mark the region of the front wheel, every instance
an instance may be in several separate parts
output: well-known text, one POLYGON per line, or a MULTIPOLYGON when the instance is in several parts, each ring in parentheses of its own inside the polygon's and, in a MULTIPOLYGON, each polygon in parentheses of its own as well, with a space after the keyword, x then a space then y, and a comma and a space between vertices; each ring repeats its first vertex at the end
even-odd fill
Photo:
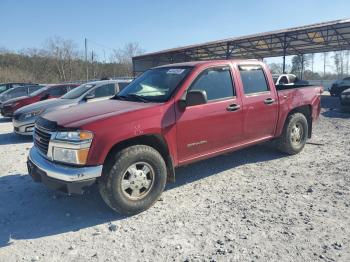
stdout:
POLYGON ((157 150, 151 147, 144 145, 136 145, 127 148, 117 153, 114 158, 109 160, 104 170, 103 177, 99 182, 99 187, 100 193, 105 202, 114 210, 121 214, 130 215, 144 211, 153 205, 157 200, 163 191, 166 183, 166 178, 167 170, 164 160, 157 150))
POLYGON ((299 113, 295 113, 290 115, 287 119, 282 136, 277 140, 278 148, 279 150, 285 153, 292 155, 299 153, 305 146, 308 134, 308 123, 306 118, 304 114, 299 113))

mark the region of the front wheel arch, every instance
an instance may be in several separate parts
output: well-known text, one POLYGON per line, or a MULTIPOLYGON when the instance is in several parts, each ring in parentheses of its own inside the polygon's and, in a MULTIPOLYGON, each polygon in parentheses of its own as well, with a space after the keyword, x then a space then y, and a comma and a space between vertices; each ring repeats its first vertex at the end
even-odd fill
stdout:
POLYGON ((162 135, 158 134, 149 134, 130 138, 126 140, 119 142, 112 146, 107 155, 104 162, 104 166, 119 152, 128 147, 136 145, 146 145, 151 147, 158 151, 163 158, 166 164, 167 170, 167 182, 175 182, 175 168, 173 160, 170 153, 168 145, 165 139, 162 135))
POLYGON ((104 175, 98 182, 99 191, 106 204, 114 210, 125 215, 133 215, 141 212, 149 208, 158 200, 166 185, 166 165, 163 158, 157 150, 149 146, 143 145, 134 145, 125 148, 122 150, 116 153, 115 157, 108 160, 104 167, 103 171, 104 175), (143 173, 141 168, 137 168, 136 166, 142 163, 147 165, 151 168, 142 175, 140 172, 143 173), (152 170, 153 174, 150 180, 149 187, 143 183, 147 181, 146 174, 152 170), (138 196, 133 197, 134 190, 139 193, 138 196), (141 193, 140 189, 146 188, 147 186, 149 188, 141 193), (128 171, 128 179, 125 179, 125 175, 128 171), (132 167, 134 168, 129 173, 128 169, 132 167), (123 187, 125 180, 127 186, 123 187))

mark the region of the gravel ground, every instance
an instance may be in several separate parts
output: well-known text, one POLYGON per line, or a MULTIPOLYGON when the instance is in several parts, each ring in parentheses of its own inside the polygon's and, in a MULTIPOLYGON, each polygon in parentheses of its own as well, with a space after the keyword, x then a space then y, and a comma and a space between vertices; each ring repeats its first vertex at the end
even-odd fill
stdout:
POLYGON ((350 261, 350 124, 350 115, 341 113, 337 108, 338 99, 324 96, 322 114, 314 130, 314 134, 302 153, 295 156, 286 156, 265 145, 258 146, 197 163, 177 170, 177 182, 169 185, 156 205, 144 213, 131 217, 122 217, 109 210, 94 187, 83 196, 69 196, 46 189, 43 185, 34 183, 27 174, 25 163, 28 151, 31 146, 31 138, 22 138, 13 134, 11 122, 0 117, 0 261, 166 261, 346 261, 350 261))

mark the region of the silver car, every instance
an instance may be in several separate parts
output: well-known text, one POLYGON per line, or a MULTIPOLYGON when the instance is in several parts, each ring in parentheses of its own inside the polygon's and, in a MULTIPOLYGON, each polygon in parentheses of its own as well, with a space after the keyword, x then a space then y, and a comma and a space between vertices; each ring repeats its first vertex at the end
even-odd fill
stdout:
POLYGON ((21 135, 32 135, 34 127, 34 124, 38 116, 48 112, 59 110, 84 103, 97 101, 110 98, 116 94, 132 81, 129 79, 118 80, 108 80, 91 82, 83 84, 67 93, 60 98, 47 100, 39 102, 20 108, 14 112, 13 119, 14 132, 21 135))

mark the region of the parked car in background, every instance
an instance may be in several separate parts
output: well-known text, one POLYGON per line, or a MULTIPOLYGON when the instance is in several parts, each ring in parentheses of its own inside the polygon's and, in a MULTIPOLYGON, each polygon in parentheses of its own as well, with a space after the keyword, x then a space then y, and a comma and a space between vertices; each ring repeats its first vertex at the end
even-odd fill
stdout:
POLYGON ((81 104, 88 103, 110 98, 116 94, 131 82, 131 80, 107 80, 105 81, 101 81, 91 82, 81 85, 78 87, 59 98, 42 101, 23 107, 15 111, 13 115, 13 120, 14 132, 23 135, 31 135, 36 120, 38 116, 48 112, 54 111, 74 106, 81 104))
POLYGON ((5 117, 12 117, 14 112, 18 109, 24 106, 40 101, 48 99, 60 97, 79 85, 77 84, 58 84, 56 85, 48 85, 32 93, 27 96, 23 96, 15 98, 8 100, 2 104, 0 109, 1 111, 1 115, 5 117))
POLYGON ((329 90, 331 96, 340 96, 341 93, 345 90, 349 88, 350 88, 350 77, 347 77, 341 80, 338 80, 333 83, 329 90))
POLYGON ((44 87, 46 85, 27 85, 25 86, 21 86, 6 90, 6 91, 0 94, 0 104, 1 104, 10 99, 17 98, 15 97, 27 96, 32 93, 44 87))
POLYGON ((350 88, 345 90, 341 93, 340 98, 341 110, 345 112, 350 112, 350 88))
POLYGON ((292 74, 274 74, 273 76, 273 80, 276 86, 277 85, 306 85, 310 83, 308 81, 299 79, 296 75, 292 74))
POLYGON ((89 103, 44 114, 36 120, 34 135, 34 146, 30 151, 28 159, 28 171, 35 181, 44 183, 51 188, 71 193, 82 193, 84 188, 97 182, 103 199, 113 210, 128 215, 138 213, 152 206, 161 195, 167 181, 175 181, 175 167, 187 165, 194 162, 267 141, 274 140, 281 151, 287 154, 297 154, 304 148, 307 138, 311 138, 313 123, 319 118, 322 87, 295 85, 281 87, 274 85, 271 74, 265 64, 256 60, 218 60, 216 61, 201 61, 167 65, 148 70, 111 99, 94 103, 89 103))
POLYGON ((34 83, 25 83, 17 82, 13 82, 11 83, 0 83, 0 94, 6 91, 7 90, 17 87, 29 85, 38 85, 34 83))

